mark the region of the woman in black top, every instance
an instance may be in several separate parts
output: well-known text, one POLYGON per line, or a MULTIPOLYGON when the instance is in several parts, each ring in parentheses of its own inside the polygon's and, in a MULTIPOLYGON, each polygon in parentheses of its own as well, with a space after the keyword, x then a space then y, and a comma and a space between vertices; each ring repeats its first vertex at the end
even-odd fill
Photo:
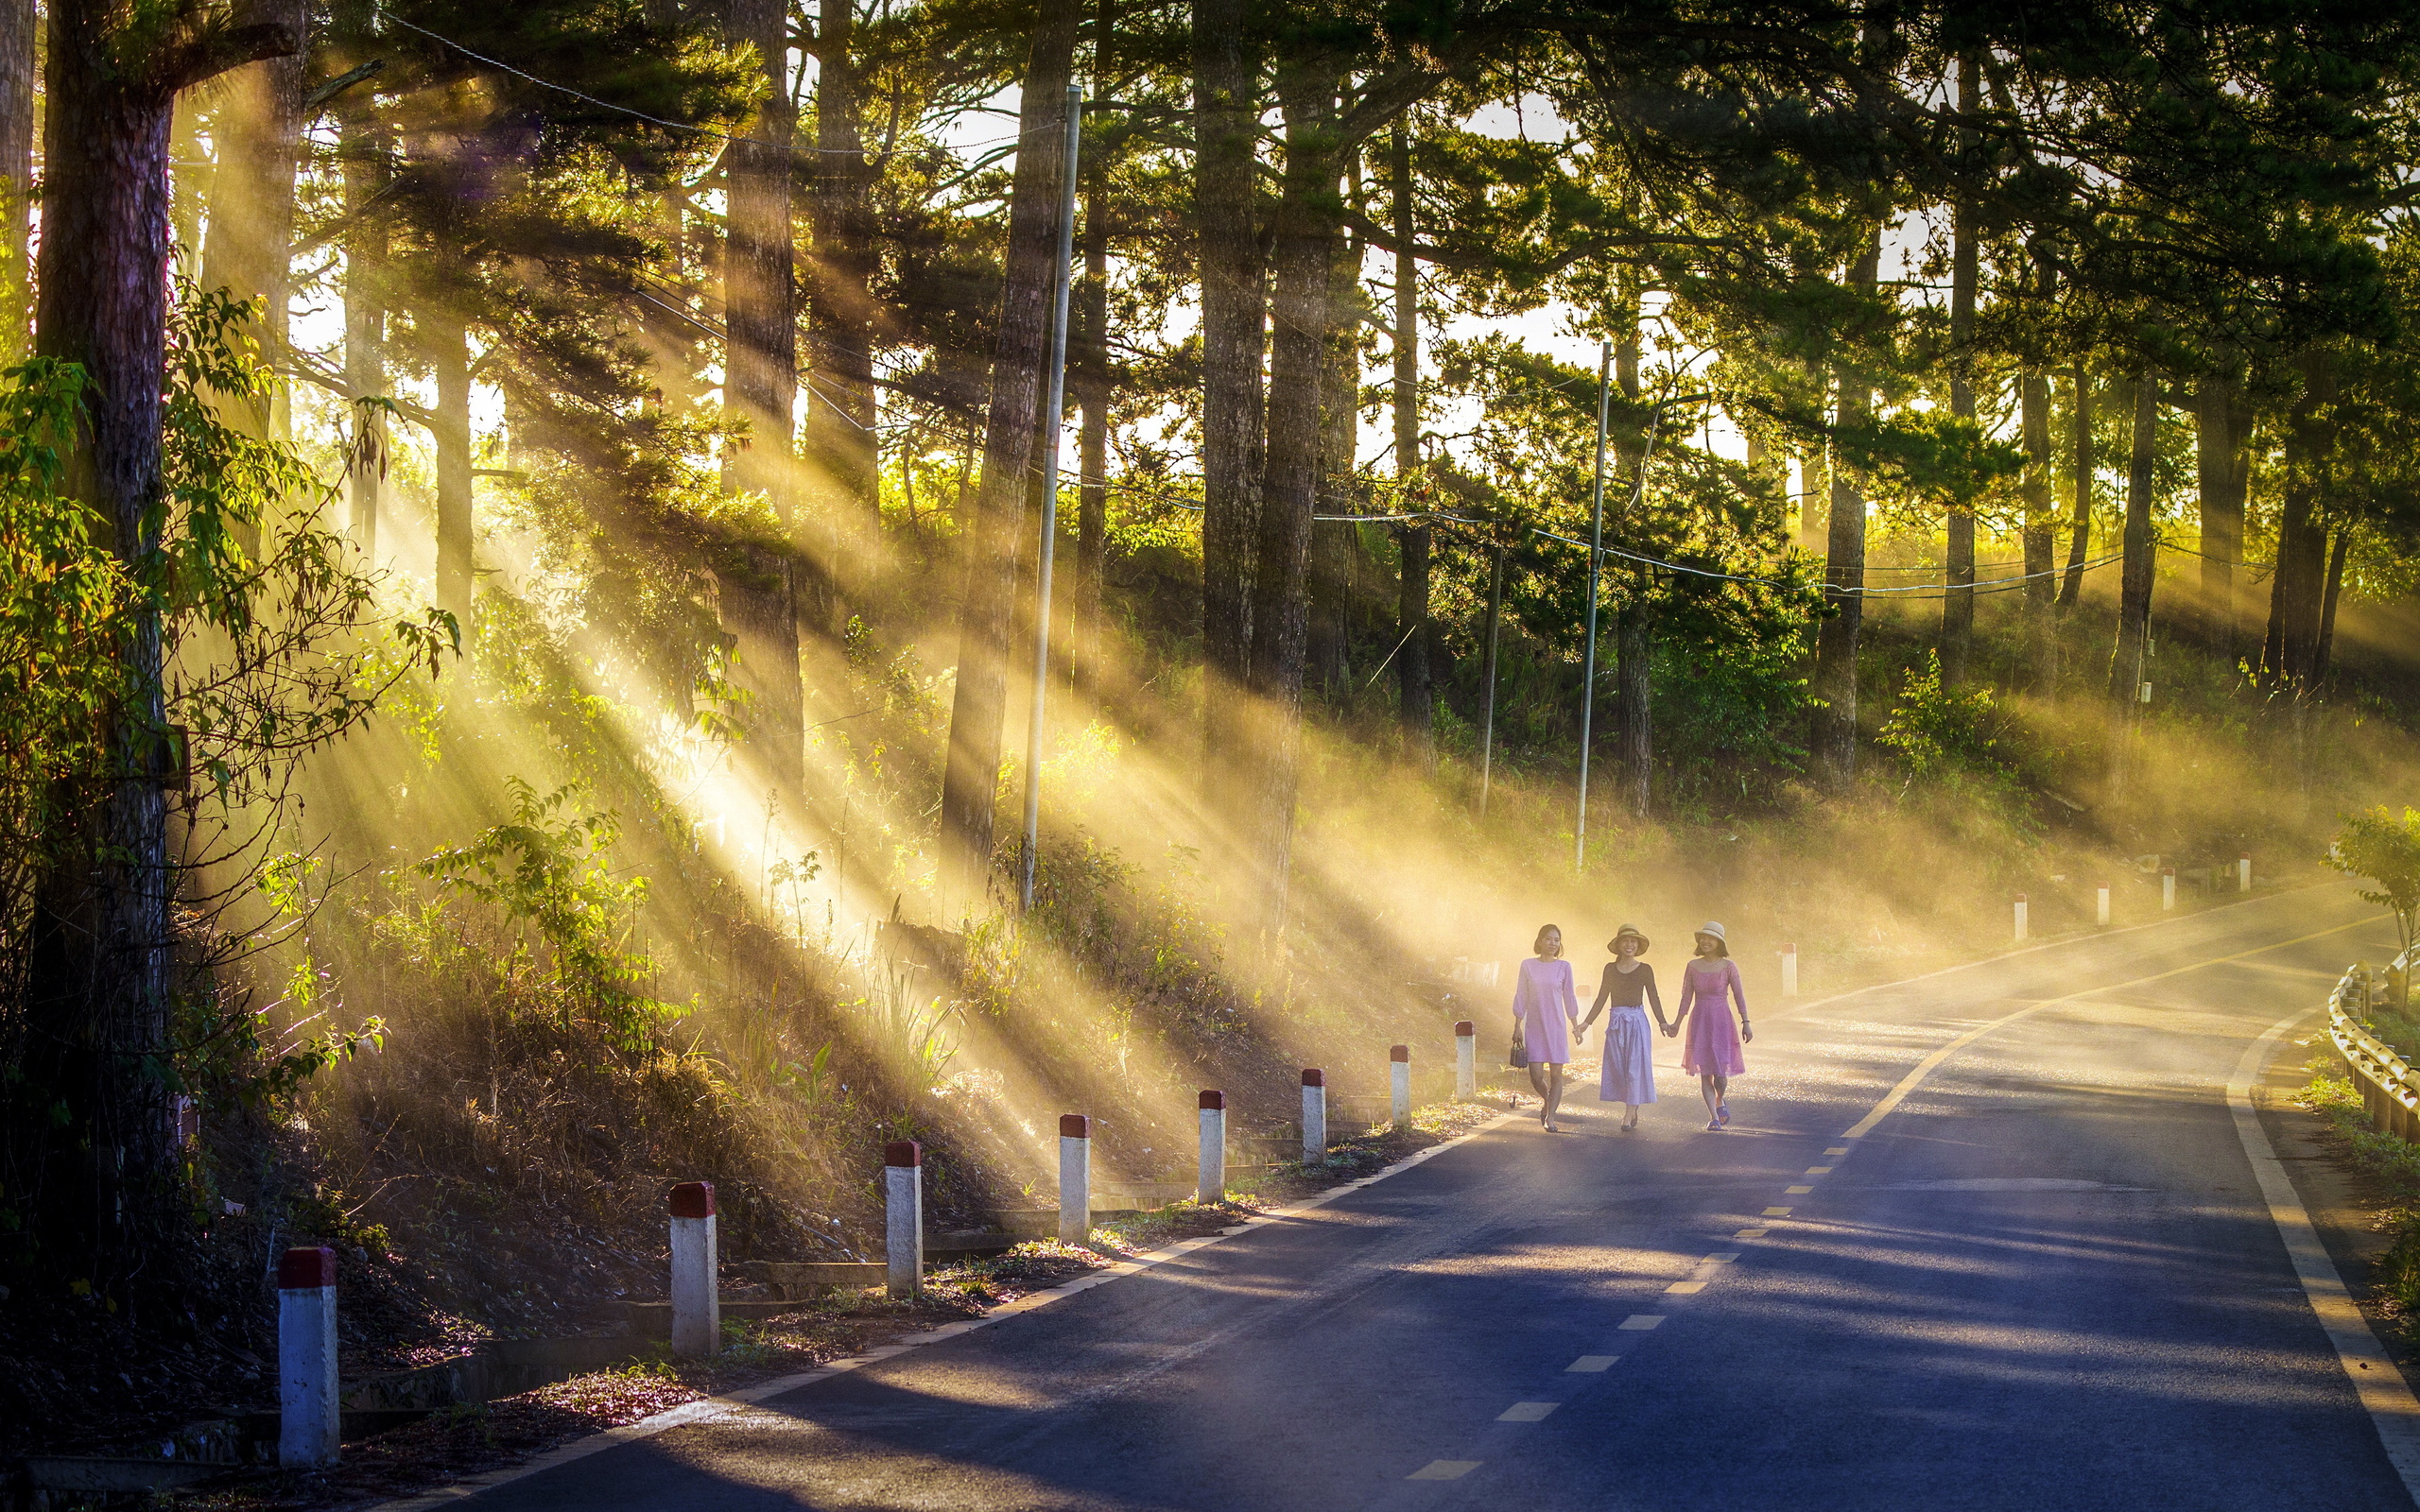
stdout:
POLYGON ((1626 1104, 1621 1129, 1626 1132, 1636 1127, 1639 1106, 1657 1101, 1651 1064, 1652 1037, 1648 1026, 1647 1009, 1651 1004, 1658 1028, 1668 1032, 1651 968, 1640 959, 1650 943, 1643 934, 1626 923, 1608 945, 1616 958, 1603 969, 1599 990, 1590 1010, 1579 1027, 1581 1038, 1610 1003, 1614 1012, 1609 1020, 1602 1062, 1599 1100, 1626 1104))

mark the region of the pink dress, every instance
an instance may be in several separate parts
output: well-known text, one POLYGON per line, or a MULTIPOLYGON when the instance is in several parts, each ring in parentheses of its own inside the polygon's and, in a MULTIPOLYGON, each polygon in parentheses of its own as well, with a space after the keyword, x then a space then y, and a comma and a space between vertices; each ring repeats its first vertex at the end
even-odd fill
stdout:
POLYGON ((1528 1061, 1532 1064, 1567 1064, 1570 1059, 1569 1027, 1580 1016, 1569 962, 1532 957, 1520 963, 1512 1011, 1519 1022, 1528 1061))
POLYGON ((1738 1075, 1744 1073, 1740 1036, 1730 1000, 1736 1000, 1743 1017, 1747 1009, 1737 962, 1723 956, 1715 960, 1694 959, 1684 969, 1679 1011, 1685 1015, 1683 1070, 1691 1074, 1738 1075))

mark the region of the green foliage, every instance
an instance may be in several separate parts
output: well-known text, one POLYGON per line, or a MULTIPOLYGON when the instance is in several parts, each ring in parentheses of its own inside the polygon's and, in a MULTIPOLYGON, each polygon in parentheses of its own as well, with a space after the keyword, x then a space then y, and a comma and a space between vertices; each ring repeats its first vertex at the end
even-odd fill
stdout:
POLYGON ((2374 882, 2377 885, 2359 894, 2364 901, 2394 910, 2405 950, 2411 949, 2415 939, 2415 924, 2420 924, 2420 811, 2406 807, 2399 816, 2384 805, 2348 816, 2325 859, 2325 864, 2342 873, 2374 882))
POLYGON ((487 905, 502 916, 513 936, 513 950, 494 970, 509 984, 535 973, 567 1029, 577 1021, 598 1030, 614 1047, 632 1054, 649 1047, 659 1027, 683 1010, 648 998, 632 988, 654 972, 651 959, 628 949, 629 917, 646 897, 646 879, 616 880, 607 861, 620 831, 612 813, 579 813, 571 803, 579 789, 568 785, 543 796, 518 777, 506 782, 514 815, 510 821, 488 828, 468 845, 442 849, 410 868, 456 896, 487 905))
POLYGON ((1910 770, 1910 781, 1927 780, 1955 782, 1967 778, 2004 782, 2013 776, 2013 769, 1996 754, 2003 726, 1993 693, 1988 688, 1958 689, 1945 684, 1938 650, 1929 651, 1924 667, 1907 672, 1898 701, 1878 735, 1881 744, 1897 752, 1910 770))

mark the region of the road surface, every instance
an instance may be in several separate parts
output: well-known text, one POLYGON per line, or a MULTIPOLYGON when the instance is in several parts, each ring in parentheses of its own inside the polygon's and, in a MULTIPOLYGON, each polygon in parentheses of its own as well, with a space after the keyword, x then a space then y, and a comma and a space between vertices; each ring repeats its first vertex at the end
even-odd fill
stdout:
POLYGON ((470 1505, 504 1509, 1972 1509, 2411 1508, 2413 1503, 2289 1259, 2225 1093, 2248 1047, 2281 1020, 2314 1009, 2347 960, 2391 954, 2392 923, 2340 887, 2270 897, 2140 930, 2080 940, 1797 1009, 1761 1004, 1731 1130, 1711 1135, 1669 1040, 1658 1051, 1663 1100, 1625 1137, 1582 1081, 1577 1138, 1512 1121, 1386 1180, 1041 1309, 789 1392, 736 1413, 619 1445, 480 1492, 470 1505), (1894 1103, 1889 1097, 1923 1061, 1979 1027, 1894 1103))

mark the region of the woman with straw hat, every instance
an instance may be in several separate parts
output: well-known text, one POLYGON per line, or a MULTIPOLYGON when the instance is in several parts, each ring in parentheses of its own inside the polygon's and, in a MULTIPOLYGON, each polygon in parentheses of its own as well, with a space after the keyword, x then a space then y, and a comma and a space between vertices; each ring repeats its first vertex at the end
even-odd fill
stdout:
POLYGON ((1728 1078, 1744 1073, 1741 1044, 1754 1039, 1739 973, 1729 954, 1722 924, 1709 920, 1695 934, 1696 956, 1683 971, 1683 988, 1670 1034, 1685 1034, 1683 1069, 1701 1077, 1702 1093, 1710 1113, 1708 1131, 1723 1128, 1730 1120, 1726 1098, 1728 1078), (1735 1023, 1732 1003, 1737 1002, 1738 1014, 1735 1023))
POLYGON ((1533 945, 1534 957, 1520 964, 1513 1007, 1516 1063, 1525 1063, 1531 1082, 1542 1098, 1541 1125, 1547 1132, 1561 1133, 1554 1120, 1563 1091, 1564 1069, 1570 1057, 1568 1028, 1579 1017, 1571 968, 1563 957, 1564 942, 1560 927, 1549 923, 1539 930, 1533 945))
POLYGON ((1641 959, 1651 942, 1633 925, 1623 924, 1607 947, 1616 958, 1605 966, 1595 1003, 1577 1031, 1580 1040, 1610 1002, 1614 1010, 1608 1022, 1600 1076, 1599 1101, 1625 1104, 1621 1131, 1633 1131, 1637 1125, 1640 1106, 1657 1101, 1651 1064, 1652 1039, 1648 1027, 1648 1005, 1652 1006, 1657 1025, 1668 1033, 1652 969, 1641 959))

